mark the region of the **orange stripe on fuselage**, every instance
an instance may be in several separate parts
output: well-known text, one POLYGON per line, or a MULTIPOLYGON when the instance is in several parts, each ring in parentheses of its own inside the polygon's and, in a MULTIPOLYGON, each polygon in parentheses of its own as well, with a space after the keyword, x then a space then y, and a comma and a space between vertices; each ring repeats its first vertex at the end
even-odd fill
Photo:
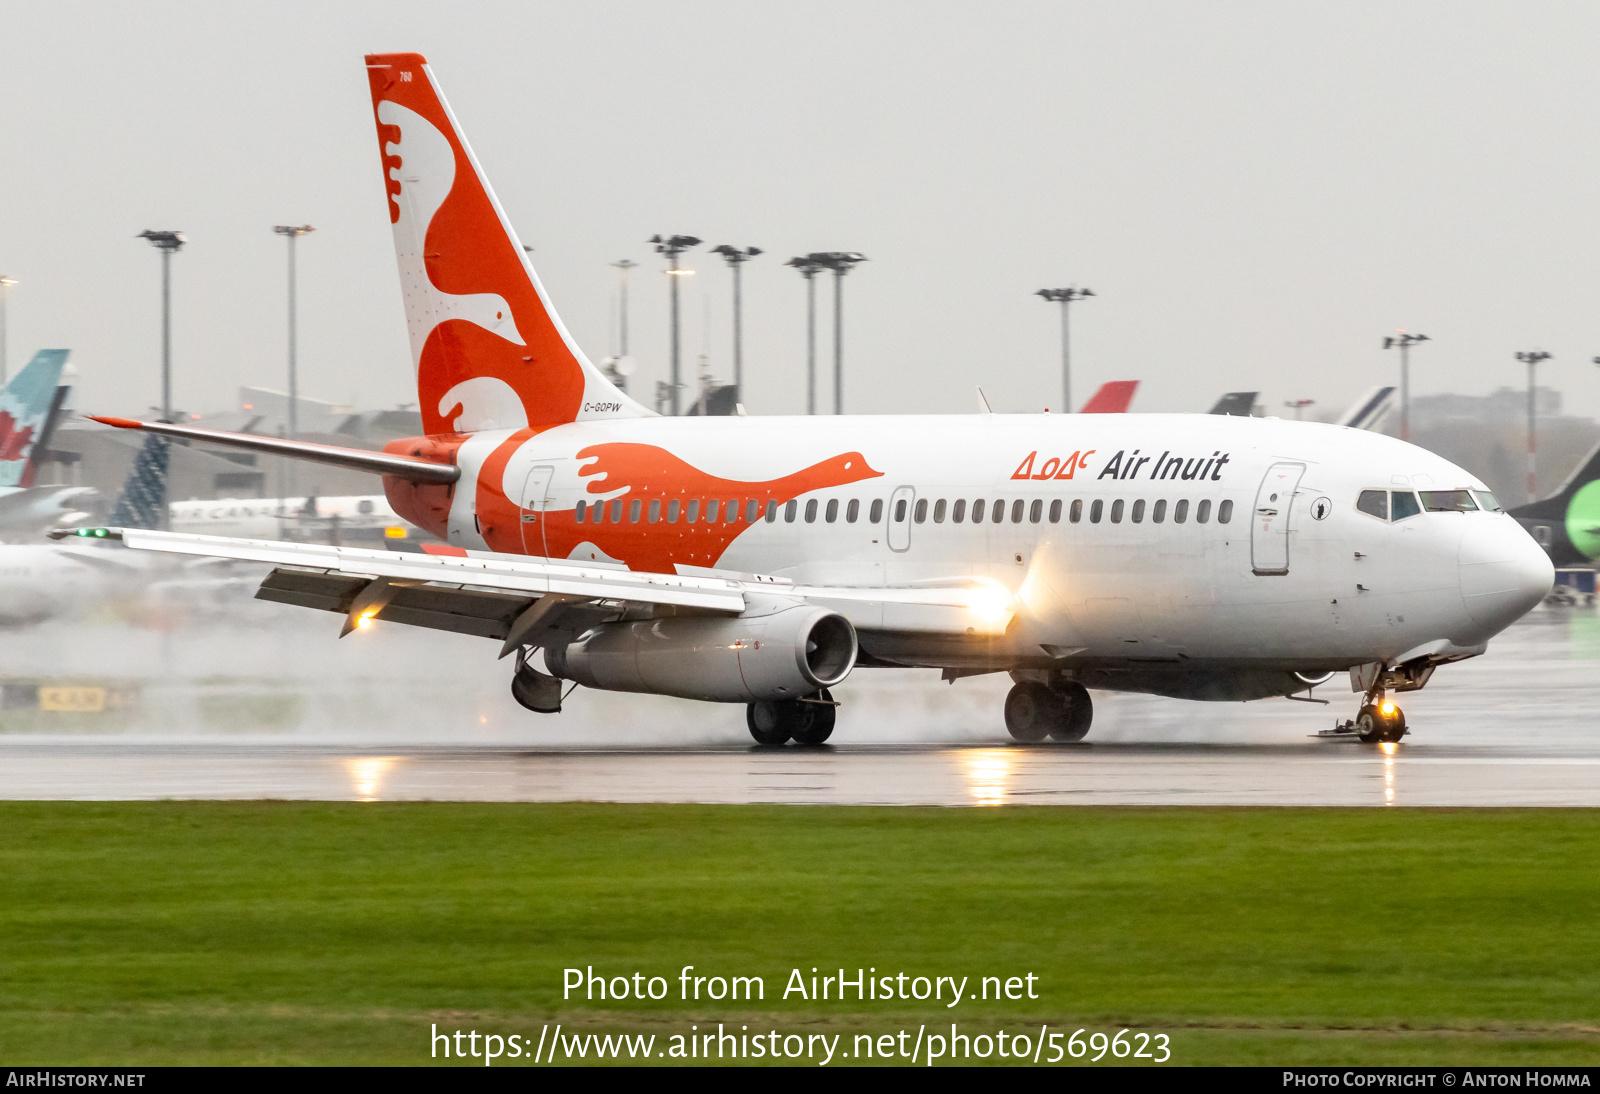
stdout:
MULTIPOLYGON (((768 502, 783 504, 805 493, 883 476, 858 452, 844 453, 776 479, 757 481, 726 479, 706 473, 659 446, 618 442, 589 446, 576 453, 578 461, 593 460, 578 470, 590 496, 616 495, 623 503, 623 522, 594 522, 578 523, 572 508, 542 514, 544 540, 550 557, 565 558, 586 541, 635 570, 672 573, 676 565, 714 566, 735 538, 747 529, 745 506, 753 499, 763 511, 768 502), (699 500, 702 517, 708 500, 721 502, 718 522, 667 521, 668 503, 699 500), (729 522, 724 516, 729 500, 738 503, 737 521, 729 522), (641 514, 637 524, 626 519, 635 499, 640 502, 641 514), (658 522, 647 520, 651 501, 661 502, 658 522)), ((497 486, 513 452, 538 430, 516 432, 486 459, 478 478, 478 513, 483 536, 491 550, 524 554, 522 512, 497 486)))

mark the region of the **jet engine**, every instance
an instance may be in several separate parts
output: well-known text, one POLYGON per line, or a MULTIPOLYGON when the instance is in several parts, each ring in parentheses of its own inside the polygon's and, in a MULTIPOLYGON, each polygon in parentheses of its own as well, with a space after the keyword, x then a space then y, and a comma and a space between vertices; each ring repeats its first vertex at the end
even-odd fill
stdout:
POLYGON ((546 647, 545 660, 550 673, 595 689, 662 694, 698 700, 744 703, 804 697, 842 682, 855 665, 858 648, 854 627, 840 614, 796 600, 778 600, 753 604, 738 617, 682 616, 601 624, 568 645, 546 647))

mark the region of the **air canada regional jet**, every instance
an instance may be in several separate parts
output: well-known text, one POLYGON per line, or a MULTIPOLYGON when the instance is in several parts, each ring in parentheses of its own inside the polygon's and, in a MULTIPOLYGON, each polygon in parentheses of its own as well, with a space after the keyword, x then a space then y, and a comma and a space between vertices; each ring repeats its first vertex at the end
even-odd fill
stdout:
POLYGON ((1090 687, 1219 702, 1293 695, 1348 671, 1358 710, 1345 729, 1367 740, 1398 740, 1407 725, 1391 694, 1422 688, 1437 666, 1474 656, 1551 589, 1550 560, 1473 475, 1417 447, 1355 428, 1245 417, 1141 414, 793 417, 660 417, 609 383, 565 329, 423 57, 388 53, 366 58, 382 172, 426 433, 377 453, 120 419, 99 421, 377 472, 396 512, 446 541, 426 555, 125 529, 84 530, 137 548, 274 563, 257 597, 341 614, 344 634, 382 620, 485 637, 514 659, 513 693, 526 708, 555 713, 568 685, 746 704, 749 732, 762 744, 820 744, 835 728, 833 692, 856 669, 906 665, 941 669, 945 679, 1008 671, 1007 728, 1020 741, 1081 740, 1091 727, 1090 687))

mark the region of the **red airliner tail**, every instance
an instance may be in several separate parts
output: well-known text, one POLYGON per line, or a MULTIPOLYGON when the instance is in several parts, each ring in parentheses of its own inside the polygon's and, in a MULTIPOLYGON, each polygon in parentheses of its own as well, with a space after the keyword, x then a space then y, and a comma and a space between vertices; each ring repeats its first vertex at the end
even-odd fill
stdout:
POLYGON ((1139 385, 1140 381, 1112 381, 1103 384, 1081 409, 1079 413, 1127 413, 1139 385))

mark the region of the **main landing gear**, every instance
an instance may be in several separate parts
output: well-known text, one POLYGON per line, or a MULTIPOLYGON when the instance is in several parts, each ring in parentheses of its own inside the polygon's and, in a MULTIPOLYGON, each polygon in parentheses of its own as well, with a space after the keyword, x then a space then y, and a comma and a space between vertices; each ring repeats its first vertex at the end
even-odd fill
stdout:
POLYGON ((754 702, 747 706, 747 724, 753 738, 758 744, 776 746, 791 740, 800 745, 813 746, 821 745, 830 737, 835 725, 837 705, 826 688, 807 698, 754 702))
POLYGON ((1036 681, 1021 681, 1012 688, 1005 701, 1005 720, 1010 735, 1019 742, 1037 743, 1049 738, 1059 742, 1081 741, 1089 731, 1093 715, 1092 701, 1086 688, 1074 681, 1063 681, 1053 687, 1036 681))

